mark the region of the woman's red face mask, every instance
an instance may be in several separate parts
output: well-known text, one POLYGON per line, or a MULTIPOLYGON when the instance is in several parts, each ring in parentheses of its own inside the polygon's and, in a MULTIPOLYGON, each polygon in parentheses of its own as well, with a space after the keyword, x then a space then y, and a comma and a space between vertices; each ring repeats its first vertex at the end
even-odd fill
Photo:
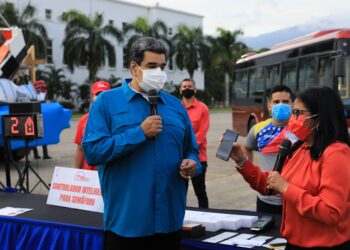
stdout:
POLYGON ((309 128, 305 125, 305 121, 314 117, 318 115, 317 114, 306 117, 307 118, 294 114, 296 112, 293 112, 293 114, 289 120, 288 124, 286 128, 286 137, 290 139, 292 142, 295 141, 299 140, 304 141, 307 137, 311 135, 314 128, 309 128))

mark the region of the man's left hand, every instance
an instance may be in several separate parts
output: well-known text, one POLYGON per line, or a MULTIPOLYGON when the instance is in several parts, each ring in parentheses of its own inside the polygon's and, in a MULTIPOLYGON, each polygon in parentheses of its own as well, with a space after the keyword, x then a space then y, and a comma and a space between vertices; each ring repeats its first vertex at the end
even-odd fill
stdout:
POLYGON ((197 165, 195 161, 190 159, 183 159, 180 166, 180 174, 183 178, 188 179, 189 179, 196 173, 197 169, 197 165))

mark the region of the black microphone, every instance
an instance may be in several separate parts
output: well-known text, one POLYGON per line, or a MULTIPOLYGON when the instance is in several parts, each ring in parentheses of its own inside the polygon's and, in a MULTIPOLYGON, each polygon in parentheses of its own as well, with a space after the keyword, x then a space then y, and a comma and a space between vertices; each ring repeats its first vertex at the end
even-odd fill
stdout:
POLYGON ((151 114, 152 115, 157 115, 157 109, 158 95, 157 91, 155 89, 151 89, 150 91, 149 89, 148 95, 148 99, 150 104, 151 114))
MULTIPOLYGON (((284 139, 281 143, 279 149, 275 164, 273 170, 274 171, 281 172, 283 165, 286 159, 290 152, 291 146, 292 144, 290 140, 286 139, 284 139)), ((271 195, 273 194, 273 190, 272 189, 268 189, 268 191, 267 195, 271 195)))

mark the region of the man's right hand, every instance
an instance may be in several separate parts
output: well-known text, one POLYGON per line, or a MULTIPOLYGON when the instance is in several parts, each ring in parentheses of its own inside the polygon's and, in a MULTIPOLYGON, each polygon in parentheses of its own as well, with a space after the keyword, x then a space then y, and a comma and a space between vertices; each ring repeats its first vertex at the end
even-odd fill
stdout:
POLYGON ((162 131, 162 121, 161 117, 157 115, 153 115, 146 118, 141 124, 141 126, 146 137, 149 138, 155 137, 156 135, 162 131))

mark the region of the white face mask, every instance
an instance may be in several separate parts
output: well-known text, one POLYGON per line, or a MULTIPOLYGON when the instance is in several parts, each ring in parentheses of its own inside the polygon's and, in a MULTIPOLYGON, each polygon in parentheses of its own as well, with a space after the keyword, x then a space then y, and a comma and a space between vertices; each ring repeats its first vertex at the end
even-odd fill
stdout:
POLYGON ((165 83, 167 79, 167 76, 165 72, 159 67, 158 67, 154 69, 148 69, 142 70, 142 68, 141 67, 137 65, 141 70, 143 73, 143 77, 141 82, 140 83, 136 77, 136 79, 141 87, 147 94, 149 90, 154 89, 158 92, 160 90, 163 88, 165 83))

